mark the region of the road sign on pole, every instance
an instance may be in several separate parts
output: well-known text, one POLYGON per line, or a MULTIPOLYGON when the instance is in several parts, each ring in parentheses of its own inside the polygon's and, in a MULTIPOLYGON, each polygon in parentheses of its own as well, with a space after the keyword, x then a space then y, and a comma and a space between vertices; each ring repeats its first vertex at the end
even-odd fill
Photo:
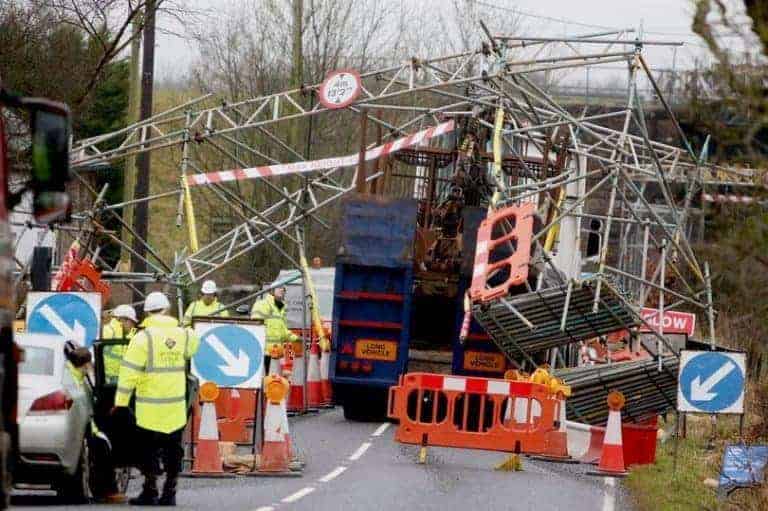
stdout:
POLYGON ((71 340, 82 346, 90 347, 94 340, 100 338, 101 308, 101 293, 61 292, 30 292, 27 298, 27 331, 31 333, 42 333, 62 336, 67 340, 71 340))
POLYGON ((265 326, 251 322, 226 321, 194 321, 194 329, 200 340, 200 346, 192 361, 192 371, 202 382, 211 381, 222 387, 253 389, 260 389, 263 376, 263 361, 265 349, 265 326))
POLYGON ((337 70, 331 72, 319 88, 319 100, 322 105, 330 109, 334 109, 345 108, 354 102, 360 94, 362 90, 362 82, 359 73, 353 70, 337 70))
POLYGON ((677 410, 683 412, 718 414, 722 413, 743 414, 745 385, 745 368, 746 362, 744 353, 738 353, 707 351, 682 351, 680 361, 677 410))
MULTIPOLYGON (((694 335, 696 319, 695 314, 688 313, 670 310, 665 310, 663 316, 663 323, 662 327, 664 333, 679 333, 688 335, 690 337, 694 335)), ((641 317, 652 327, 657 331, 659 326, 659 318, 658 309, 646 308, 641 309, 641 317)), ((640 332, 651 332, 644 324, 640 326, 640 332)))

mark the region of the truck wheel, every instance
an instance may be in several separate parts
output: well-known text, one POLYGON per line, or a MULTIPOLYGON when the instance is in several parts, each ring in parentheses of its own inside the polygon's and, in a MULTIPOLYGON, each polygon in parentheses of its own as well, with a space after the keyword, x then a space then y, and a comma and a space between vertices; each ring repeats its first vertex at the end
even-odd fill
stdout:
POLYGON ((84 438, 79 461, 77 468, 74 474, 70 476, 64 476, 55 487, 57 494, 60 498, 68 503, 79 504, 90 502, 93 496, 91 485, 91 467, 90 450, 88 445, 87 438, 84 438))
POLYGON ((387 407, 386 392, 383 396, 376 393, 371 393, 365 396, 359 396, 353 401, 348 401, 343 404, 344 414, 346 420, 359 422, 374 422, 386 420, 386 411, 387 407))
POLYGON ((345 403, 343 406, 344 418, 349 421, 361 422, 365 422, 369 420, 367 417, 368 413, 366 404, 357 402, 359 403, 345 403))

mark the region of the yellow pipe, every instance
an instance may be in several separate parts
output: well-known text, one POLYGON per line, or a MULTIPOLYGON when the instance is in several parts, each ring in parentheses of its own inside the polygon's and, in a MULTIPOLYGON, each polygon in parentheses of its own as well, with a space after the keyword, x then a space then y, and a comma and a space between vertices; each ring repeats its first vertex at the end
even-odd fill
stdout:
POLYGON ((184 196, 185 210, 187 218, 187 223, 189 235, 190 248, 193 253, 197 252, 199 248, 199 244, 197 235, 195 214, 194 213, 194 209, 191 197, 191 192, 185 177, 183 175, 181 180, 184 196))
POLYGON ((311 301, 310 311, 312 323, 319 339, 319 346, 321 350, 325 352, 330 351, 330 343, 325 334, 325 330, 323 327, 319 311, 315 288, 309 271, 309 267, 307 261, 304 251, 303 246, 300 246, 300 262, 304 280, 310 295, 311 301))
MULTIPOLYGON (((559 228, 560 224, 558 222, 551 227, 548 231, 545 241, 544 248, 546 252, 551 252, 555 242, 559 234, 559 228)), ((561 210, 565 195, 565 189, 561 188, 557 202, 556 207, 555 214, 555 218, 561 210)))
POLYGON ((493 139, 493 157, 494 155, 493 171, 496 184, 494 192, 489 206, 489 210, 495 209, 498 201, 501 196, 501 192, 500 188, 503 189, 502 160, 502 132, 505 114, 503 108, 499 107, 496 111, 493 139))

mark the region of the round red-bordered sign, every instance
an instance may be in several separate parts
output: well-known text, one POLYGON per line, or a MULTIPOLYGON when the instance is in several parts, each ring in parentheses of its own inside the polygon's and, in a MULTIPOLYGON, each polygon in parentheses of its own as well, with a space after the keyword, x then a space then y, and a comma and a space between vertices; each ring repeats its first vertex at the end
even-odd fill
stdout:
POLYGON ((319 101, 325 107, 331 109, 338 109, 347 107, 357 99, 362 90, 362 83, 360 75, 356 70, 335 70, 329 73, 319 89, 319 101))

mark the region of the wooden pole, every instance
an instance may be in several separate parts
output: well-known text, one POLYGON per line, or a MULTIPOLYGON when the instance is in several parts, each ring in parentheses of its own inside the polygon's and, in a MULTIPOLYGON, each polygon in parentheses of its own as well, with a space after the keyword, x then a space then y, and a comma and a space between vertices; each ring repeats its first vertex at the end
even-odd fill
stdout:
POLYGON ((359 193, 365 193, 366 189, 366 166, 365 157, 367 141, 366 140, 367 136, 366 136, 368 116, 366 109, 361 108, 360 113, 360 147, 358 167, 358 171, 356 179, 356 191, 359 193))
MULTIPOLYGON (((140 120, 148 119, 152 116, 154 71, 155 37, 155 17, 156 11, 155 0, 147 0, 143 36, 143 43, 140 120)), ((143 259, 146 255, 146 246, 140 241, 147 239, 148 229, 148 202, 144 201, 137 204, 134 210, 134 230, 140 239, 133 239, 133 249, 140 257, 133 257, 132 270, 138 273, 146 272, 147 265, 143 259)), ((147 150, 137 156, 137 169, 134 196, 139 198, 148 196, 150 189, 150 154, 147 150)), ((142 294, 145 288, 144 283, 139 283, 134 293, 134 302, 143 300, 142 294)))

